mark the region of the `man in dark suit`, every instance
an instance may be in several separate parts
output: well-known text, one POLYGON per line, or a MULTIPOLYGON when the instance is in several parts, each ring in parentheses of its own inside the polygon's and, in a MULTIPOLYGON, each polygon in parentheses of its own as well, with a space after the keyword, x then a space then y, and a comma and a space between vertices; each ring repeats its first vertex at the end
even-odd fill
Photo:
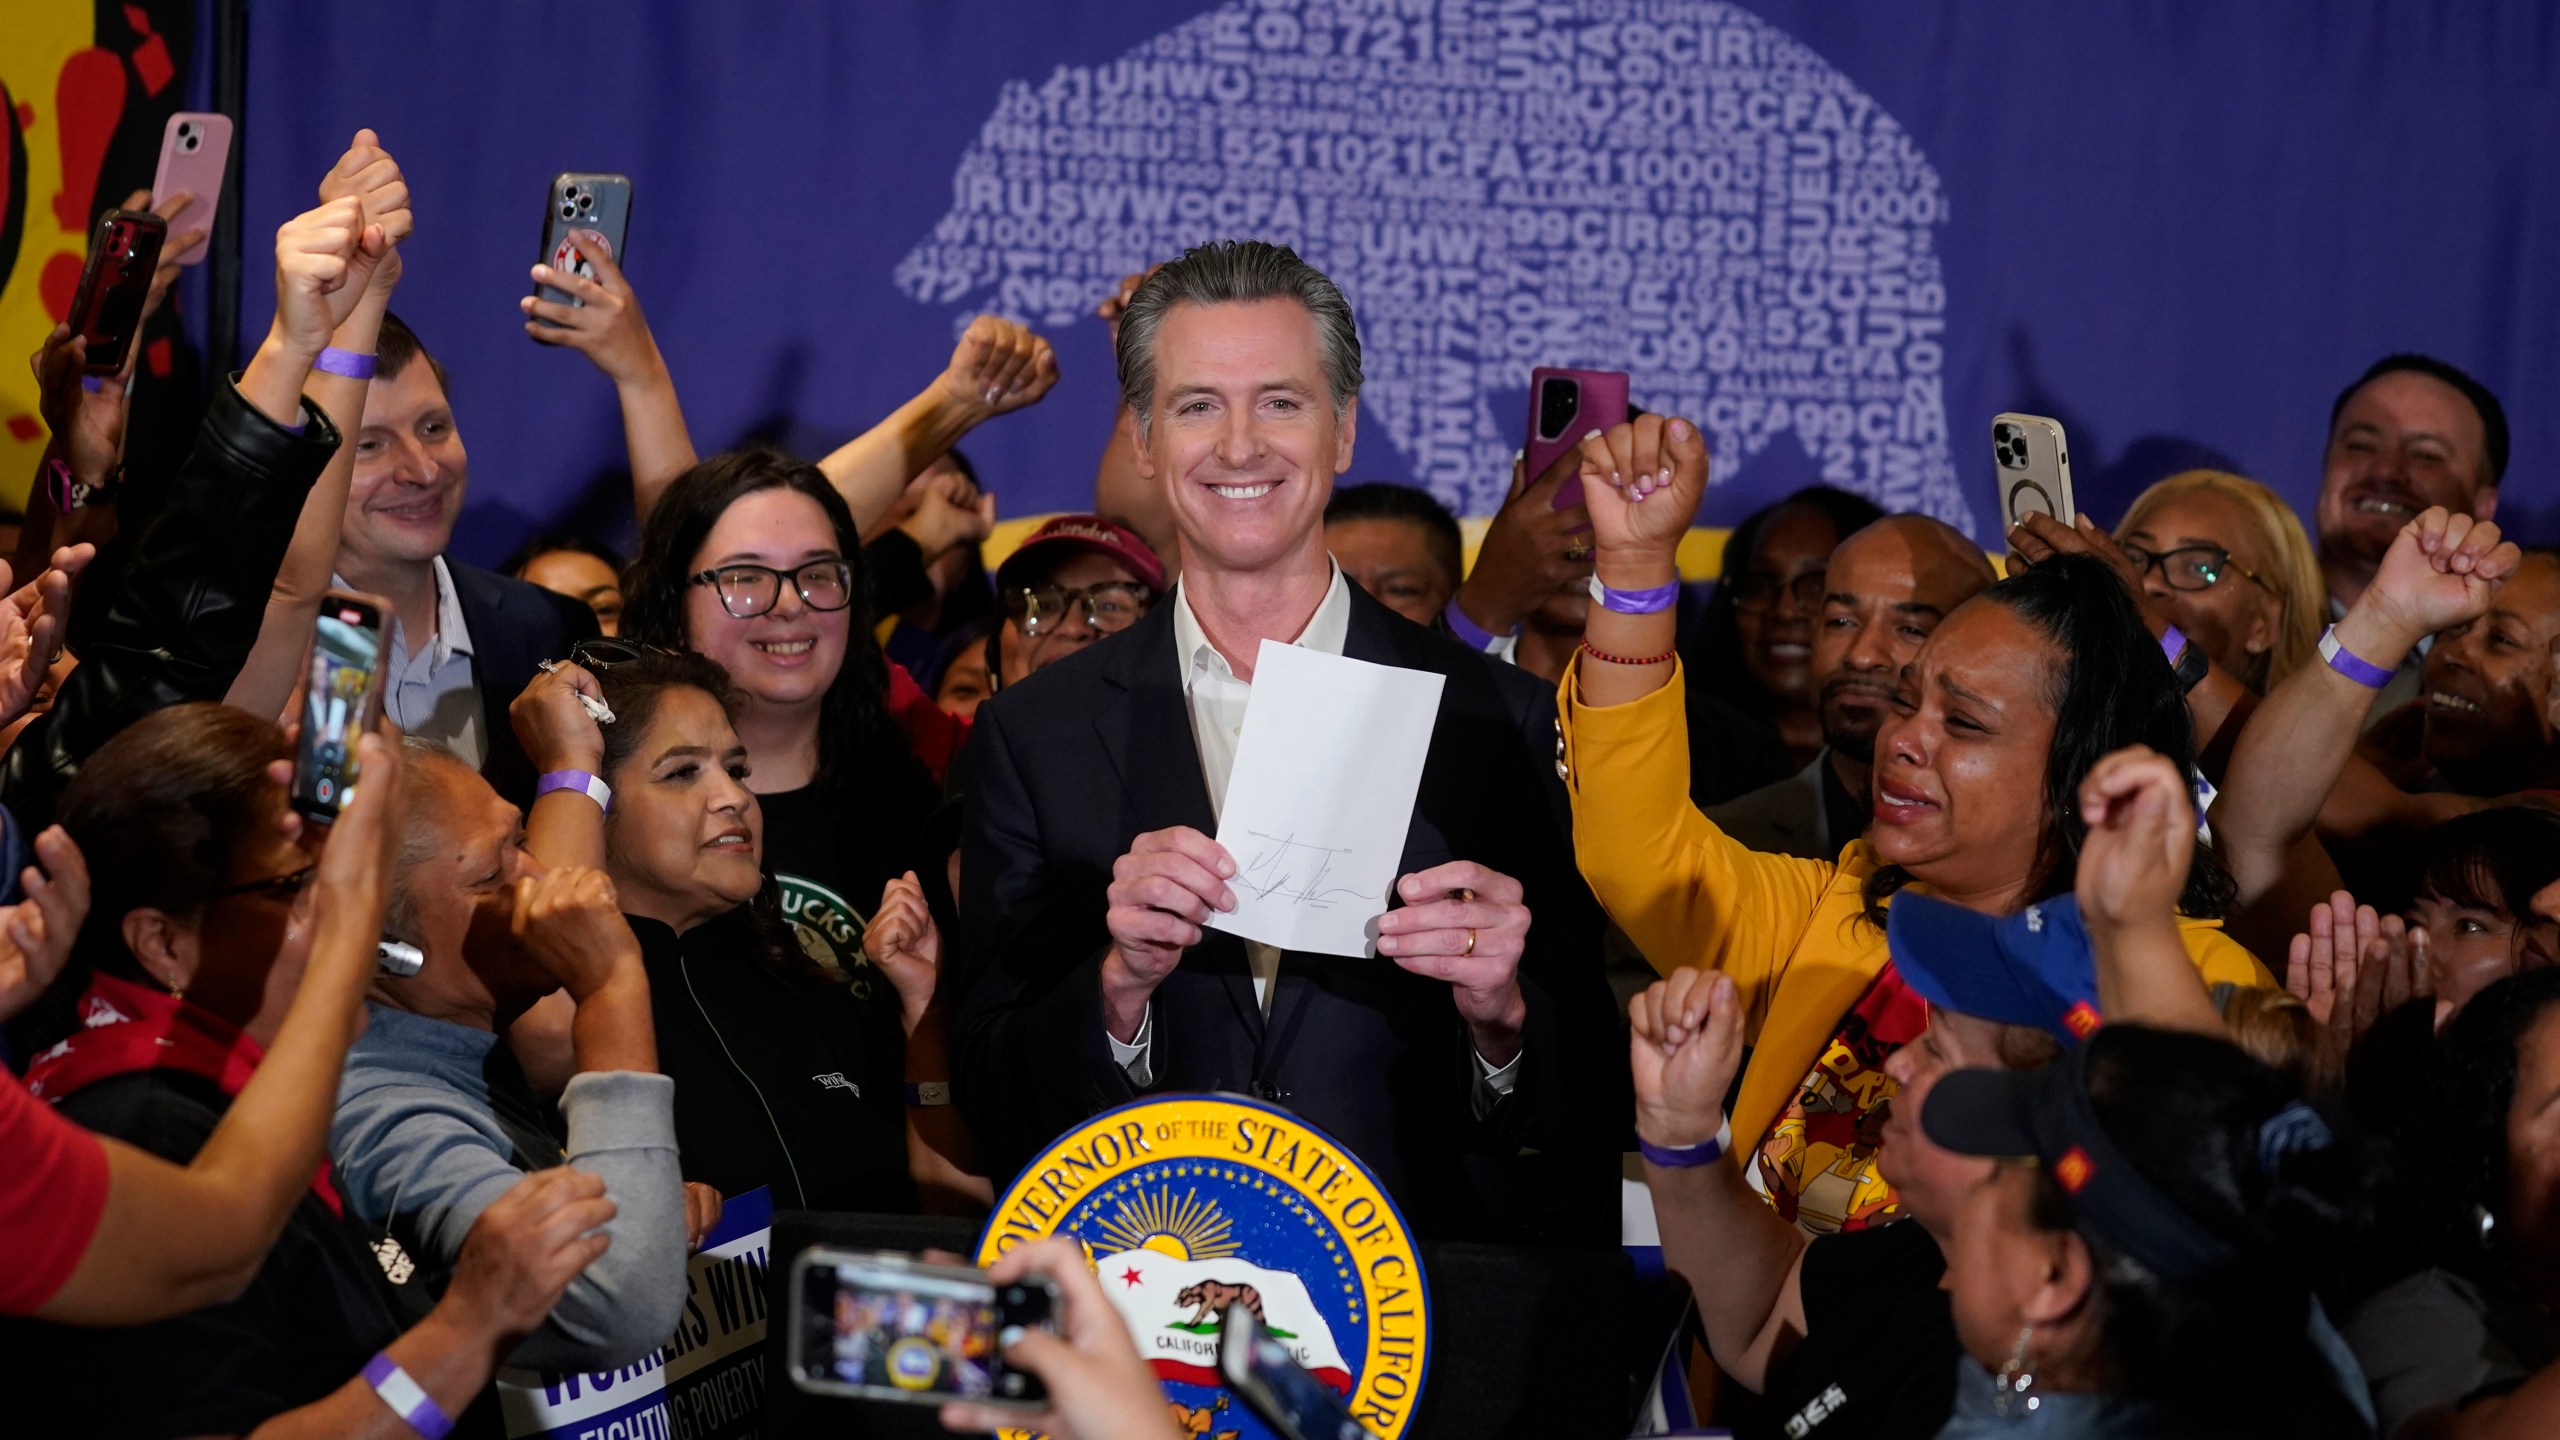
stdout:
POLYGON ((356 461, 335 569, 336 583, 390 599, 394 617, 382 678, 385 709, 408 734, 435 741, 473 765, 513 804, 530 805, 537 779, 508 721, 508 708, 546 659, 565 658, 571 643, 599 633, 592 611, 573 599, 444 556, 468 486, 468 461, 450 403, 445 372, 397 316, 385 316, 356 441, 356 461))
POLYGON ((1200 247, 1155 273, 1128 302, 1116 342, 1141 474, 1166 487, 1185 562, 1179 588, 1141 623, 1006 689, 978 712, 963 868, 965 958, 954 974, 958 1094, 1000 1174, 1089 1114, 1149 1092, 1223 1090, 1264 1096, 1330 1133, 1369 1163, 1426 1238, 1614 1242, 1617 1162, 1627 1124, 1626 1042, 1600 967, 1601 916, 1574 869, 1554 766, 1553 699, 1543 685, 1393 613, 1349 584, 1324 548, 1322 511, 1352 452, 1360 358, 1349 309, 1331 282, 1286 250, 1250 241, 1200 247), (1265 639, 1441 674, 1445 685, 1376 960, 1284 952, 1205 927, 1210 911, 1233 907, 1234 858, 1213 841, 1260 644, 1265 639))

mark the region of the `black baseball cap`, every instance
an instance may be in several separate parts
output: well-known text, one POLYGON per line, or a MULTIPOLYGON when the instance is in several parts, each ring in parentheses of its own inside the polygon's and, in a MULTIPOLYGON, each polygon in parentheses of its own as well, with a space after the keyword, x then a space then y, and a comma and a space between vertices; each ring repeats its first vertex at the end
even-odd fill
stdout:
MULTIPOLYGON (((1953 1152, 1986 1157, 2036 1160, 2046 1169, 2071 1206, 2075 1227, 2172 1280, 2191 1281, 2228 1269, 2242 1257, 2239 1249, 2195 1220, 2124 1155, 2109 1136, 2088 1095, 2089 1058, 2123 1032, 2102 1029, 2090 1042, 2037 1071, 1963 1069, 1940 1076, 1930 1091, 1920 1120, 1931 1141, 1953 1152)), ((2278 1112, 2261 1131, 2261 1150, 2275 1153, 2329 1143, 2328 1130, 2308 1108, 2295 1103, 2278 1112)))

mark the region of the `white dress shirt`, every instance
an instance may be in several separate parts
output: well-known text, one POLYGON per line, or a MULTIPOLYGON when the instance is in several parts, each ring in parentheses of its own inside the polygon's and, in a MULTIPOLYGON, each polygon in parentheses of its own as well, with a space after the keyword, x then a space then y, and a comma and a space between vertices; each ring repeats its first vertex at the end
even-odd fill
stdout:
MULTIPOLYGON (((1173 595, 1175 646, 1193 733, 1214 817, 1222 813, 1251 690, 1207 636, 1188 602, 1185 582, 1178 581, 1173 595)), ((1326 593, 1293 644, 1339 657, 1344 651, 1351 610, 1349 583, 1336 563, 1326 593)), ((1131 1043, 1108 1036, 1114 1057, 1135 1085, 1144 1086, 1152 1080, 1152 1004, 1131 1043)), ((1283 953, 1279 946, 1243 939, 1257 1002, 1267 1017, 1283 953)), ((1480 1070, 1497 1095, 1509 1094, 1516 1080, 1518 1060, 1497 1068, 1477 1057, 1480 1070)))

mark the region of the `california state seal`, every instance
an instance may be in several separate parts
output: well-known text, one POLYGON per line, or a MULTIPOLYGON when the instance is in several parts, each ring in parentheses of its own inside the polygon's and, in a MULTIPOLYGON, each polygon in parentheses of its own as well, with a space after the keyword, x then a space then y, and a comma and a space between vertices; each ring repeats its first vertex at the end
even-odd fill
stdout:
POLYGON ((1076 1239, 1161 1382, 1186 1431, 1220 1440, 1268 1440, 1272 1433, 1222 1386, 1216 1364, 1226 1309, 1246 1305, 1306 1370, 1344 1395, 1351 1413, 1380 1440, 1397 1440, 1409 1425, 1428 1370, 1429 1291, 1411 1232, 1376 1178, 1345 1147, 1283 1110, 1226 1094, 1145 1099, 1096 1116, 1052 1143, 1003 1194, 980 1241, 978 1260, 985 1264, 1024 1241, 1054 1235, 1076 1239))

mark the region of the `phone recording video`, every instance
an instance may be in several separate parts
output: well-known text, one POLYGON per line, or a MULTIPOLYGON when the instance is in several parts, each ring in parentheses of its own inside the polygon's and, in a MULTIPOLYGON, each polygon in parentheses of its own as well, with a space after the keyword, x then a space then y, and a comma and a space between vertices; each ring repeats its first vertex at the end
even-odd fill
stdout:
POLYGON ((291 795, 296 810, 318 821, 332 820, 338 815, 346 792, 357 781, 357 742, 374 718, 388 602, 376 597, 331 590, 323 599, 313 639, 291 795))
POLYGON ((1226 1309, 1219 1356, 1222 1379, 1283 1440, 1370 1440, 1369 1432, 1349 1413, 1344 1396, 1300 1364, 1287 1344, 1264 1328, 1247 1305, 1237 1304, 1226 1309))
POLYGON ((1057 1305, 1054 1288, 1034 1278, 997 1289, 975 1268, 923 1264, 897 1255, 873 1255, 814 1247, 795 1260, 791 1278, 790 1370, 793 1383, 804 1391, 932 1405, 955 1399, 1040 1409, 1047 1395, 1037 1376, 1004 1365, 1003 1344, 1026 1328, 1053 1328, 1057 1305))

